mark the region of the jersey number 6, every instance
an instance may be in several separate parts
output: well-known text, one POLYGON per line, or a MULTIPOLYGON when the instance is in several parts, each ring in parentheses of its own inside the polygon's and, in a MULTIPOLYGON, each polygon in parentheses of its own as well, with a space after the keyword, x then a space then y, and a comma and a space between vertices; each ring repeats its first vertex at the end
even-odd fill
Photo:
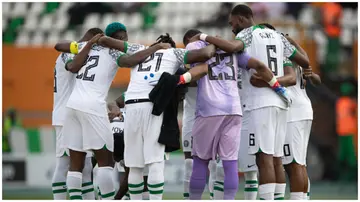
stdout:
POLYGON ((270 50, 272 50, 276 55, 276 46, 274 45, 267 45, 266 47, 267 51, 268 65, 268 66, 276 77, 278 75, 277 62, 277 58, 273 57, 271 57, 270 50))

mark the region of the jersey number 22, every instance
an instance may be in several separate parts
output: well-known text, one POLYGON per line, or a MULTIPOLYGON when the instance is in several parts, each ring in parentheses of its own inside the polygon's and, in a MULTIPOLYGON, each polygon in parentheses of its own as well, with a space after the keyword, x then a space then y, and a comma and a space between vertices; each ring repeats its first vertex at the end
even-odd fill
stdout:
POLYGON ((86 67, 85 72, 77 75, 76 78, 77 79, 81 79, 85 81, 94 81, 95 77, 95 74, 93 74, 90 76, 88 76, 88 71, 93 68, 96 67, 97 67, 99 60, 99 56, 97 55, 93 56, 90 56, 89 58, 89 55, 84 65, 83 66, 83 67, 89 63, 91 63, 93 60, 94 62, 86 67))

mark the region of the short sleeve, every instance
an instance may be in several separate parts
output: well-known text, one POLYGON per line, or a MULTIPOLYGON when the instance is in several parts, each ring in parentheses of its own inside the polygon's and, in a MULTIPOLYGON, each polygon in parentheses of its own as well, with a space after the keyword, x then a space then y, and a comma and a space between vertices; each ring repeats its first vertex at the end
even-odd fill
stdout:
POLYGON ((109 49, 109 54, 114 62, 119 66, 120 66, 119 63, 119 59, 124 55, 125 55, 124 53, 118 50, 114 49, 109 49))
POLYGON ((238 67, 243 69, 247 69, 247 65, 249 60, 251 57, 248 53, 244 52, 240 52, 242 53, 238 53, 237 56, 238 63, 238 67))
POLYGON ((252 30, 253 28, 251 27, 249 28, 247 28, 243 30, 239 33, 236 36, 235 40, 239 40, 243 42, 244 44, 244 49, 250 46, 252 42, 253 35, 252 34, 252 30))
POLYGON ((74 54, 68 53, 62 53, 61 57, 62 61, 65 65, 70 62, 73 61, 73 60, 75 56, 74 54))
POLYGON ((293 65, 291 61, 292 60, 287 59, 289 58, 284 58, 283 63, 283 67, 290 66, 292 67, 293 65))
MULTIPOLYGON (((186 52, 184 64, 188 64, 187 60, 187 56, 188 52, 192 50, 196 50, 206 47, 206 43, 202 41, 198 41, 194 42, 187 44, 186 49, 187 52, 186 52)), ((197 65, 198 64, 200 63, 194 63, 196 64, 191 64, 190 67, 191 68, 197 65)))
POLYGON ((125 53, 130 55, 135 54, 135 53, 140 51, 146 49, 146 46, 139 44, 124 42, 125 47, 124 52, 125 53))
POLYGON ((88 42, 82 42, 78 43, 78 53, 81 52, 87 43, 88 42))
POLYGON ((283 35, 279 33, 284 46, 284 57, 286 57, 290 59, 292 59, 296 53, 297 50, 296 49, 283 35))
POLYGON ((174 47, 173 52, 179 65, 187 64, 186 63, 186 59, 187 51, 188 50, 179 48, 175 48, 174 47))

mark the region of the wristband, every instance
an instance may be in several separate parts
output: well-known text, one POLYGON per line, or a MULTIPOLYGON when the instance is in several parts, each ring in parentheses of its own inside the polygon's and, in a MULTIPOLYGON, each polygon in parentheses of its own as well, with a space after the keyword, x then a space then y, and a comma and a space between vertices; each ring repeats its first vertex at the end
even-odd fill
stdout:
POLYGON ((200 35, 200 40, 205 41, 206 41, 206 37, 209 35, 203 33, 201 34, 200 35))
POLYGON ((78 54, 78 43, 76 41, 72 41, 74 42, 71 42, 70 47, 70 52, 73 54, 78 54))
POLYGON ((183 75, 181 75, 179 80, 178 85, 183 84, 189 83, 191 80, 191 74, 188 72, 184 73, 183 75))
POLYGON ((273 76, 273 77, 268 83, 272 88, 275 84, 276 82, 277 84, 277 80, 275 76, 273 76))

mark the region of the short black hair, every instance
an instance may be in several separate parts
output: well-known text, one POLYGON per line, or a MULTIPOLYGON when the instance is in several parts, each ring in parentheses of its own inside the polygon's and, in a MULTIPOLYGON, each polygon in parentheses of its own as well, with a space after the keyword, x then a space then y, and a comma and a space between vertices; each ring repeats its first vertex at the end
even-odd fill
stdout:
POLYGON ((94 36, 97 34, 101 34, 104 33, 103 30, 102 30, 99 28, 93 28, 89 29, 86 33, 86 34, 90 34, 94 36))
POLYGON ((251 9, 251 8, 244 4, 240 4, 236 6, 232 9, 231 14, 232 15, 238 15, 243 16, 247 18, 248 18, 248 19, 253 17, 253 13, 251 9))
POLYGON ((191 29, 187 31, 184 35, 183 39, 183 43, 184 45, 188 43, 188 40, 197 34, 202 33, 200 30, 195 29, 191 29))
POLYGON ((260 23, 262 24, 258 24, 264 26, 272 30, 276 30, 275 27, 274 28, 271 24, 267 23, 260 23))
POLYGON ((176 44, 169 34, 169 33, 164 34, 166 35, 160 35, 157 39, 155 43, 150 46, 153 46, 160 43, 168 43, 172 46, 170 47, 176 48, 176 44))

